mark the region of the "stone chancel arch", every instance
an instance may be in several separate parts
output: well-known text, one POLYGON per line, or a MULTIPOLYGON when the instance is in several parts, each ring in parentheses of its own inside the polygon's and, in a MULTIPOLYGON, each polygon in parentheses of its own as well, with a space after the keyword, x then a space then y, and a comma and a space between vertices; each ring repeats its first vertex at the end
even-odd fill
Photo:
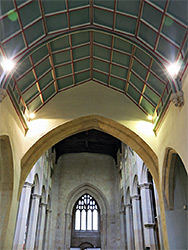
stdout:
MULTIPOLYGON (((29 172, 35 163, 43 153, 59 141, 77 133, 91 129, 101 130, 99 131, 105 132, 115 137, 121 141, 129 145, 144 161, 148 167, 155 181, 156 185, 159 183, 158 165, 158 161, 157 157, 155 153, 145 141, 135 133, 126 127, 108 118, 102 117, 98 115, 88 115, 90 116, 81 117, 71 121, 65 123, 53 129, 40 138, 26 153, 23 157, 21 161, 21 169, 22 169, 20 185, 20 191, 29 172)), ((159 186, 156 187, 159 188, 159 186)))

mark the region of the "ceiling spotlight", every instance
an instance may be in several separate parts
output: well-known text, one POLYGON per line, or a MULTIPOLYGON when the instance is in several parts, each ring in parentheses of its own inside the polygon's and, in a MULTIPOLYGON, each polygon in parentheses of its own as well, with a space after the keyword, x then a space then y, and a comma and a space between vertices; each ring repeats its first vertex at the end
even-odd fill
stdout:
POLYGON ((30 120, 31 119, 35 118, 35 113, 30 113, 29 116, 30 120))
POLYGON ((149 116, 148 114, 147 119, 151 121, 153 118, 150 114, 149 116))
POLYGON ((3 69, 5 72, 9 72, 14 68, 15 64, 16 63, 9 59, 4 59, 1 63, 1 65, 3 69))
POLYGON ((176 77, 181 67, 181 64, 179 62, 175 62, 171 64, 167 67, 167 68, 168 73, 172 76, 170 77, 176 77))

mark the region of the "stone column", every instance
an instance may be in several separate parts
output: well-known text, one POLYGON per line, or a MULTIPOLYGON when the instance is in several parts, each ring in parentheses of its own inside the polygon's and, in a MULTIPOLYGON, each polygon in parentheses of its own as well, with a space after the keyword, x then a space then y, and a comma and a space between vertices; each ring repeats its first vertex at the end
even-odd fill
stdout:
POLYGON ((123 211, 120 211, 120 222, 121 236, 121 249, 126 249, 126 235, 125 220, 125 210, 121 210, 123 211))
POLYGON ((140 197, 139 195, 135 195, 131 197, 132 199, 133 217, 134 235, 135 249, 144 249, 143 234, 141 211, 140 202, 140 197))
POLYGON ((47 209, 46 220, 46 227, 45 234, 44 245, 44 249, 46 250, 50 249, 48 250, 52 249, 48 247, 50 247, 50 233, 51 219, 51 215, 52 211, 51 209, 47 209))
POLYGON ((135 249, 134 244, 134 237, 133 222, 132 209, 132 205, 130 204, 126 204, 128 205, 125 205, 126 222, 126 228, 127 244, 127 249, 129 250, 133 250, 135 249))
POLYGON ((37 227, 38 215, 39 207, 39 203, 41 196, 37 194, 33 194, 32 197, 31 208, 29 218, 29 222, 27 231, 26 242, 26 249, 29 250, 33 250, 34 248, 35 243, 35 239, 37 227))
POLYGON ((24 186, 23 187, 20 199, 18 211, 16 226, 14 235, 13 248, 14 250, 18 250, 23 249, 26 233, 26 225, 28 217, 28 213, 30 201, 31 191, 32 183, 25 182, 24 186))
POLYGON ((64 235, 65 233, 64 238, 64 250, 69 249, 70 249, 71 239, 71 231, 72 227, 71 229, 72 218, 72 214, 66 213, 65 216, 65 230, 64 235))
POLYGON ((150 191, 151 193, 150 186, 152 184, 148 183, 145 183, 140 185, 141 191, 141 195, 142 211, 142 215, 144 227, 144 235, 145 247, 148 247, 153 250, 156 250, 155 231, 154 226, 155 228, 155 223, 153 213, 152 203, 151 200, 151 196, 150 191))
POLYGON ((41 203, 40 206, 40 222, 38 226, 38 230, 37 245, 36 243, 37 247, 37 250, 42 250, 43 248, 44 236, 45 230, 46 214, 46 210, 47 204, 43 203, 41 203))

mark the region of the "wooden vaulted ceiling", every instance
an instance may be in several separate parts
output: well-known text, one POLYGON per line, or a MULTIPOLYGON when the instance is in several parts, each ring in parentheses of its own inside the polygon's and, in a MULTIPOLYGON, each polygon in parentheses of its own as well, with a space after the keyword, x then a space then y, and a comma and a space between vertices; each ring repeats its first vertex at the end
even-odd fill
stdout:
POLYGON ((60 156, 64 154, 73 153, 94 153, 110 155, 111 156, 117 161, 117 153, 121 146, 121 142, 117 139, 110 135, 103 132, 92 129, 93 130, 88 130, 69 137, 59 142, 55 145, 52 147, 55 149, 56 153, 56 162, 57 162, 60 156))
POLYGON ((160 114, 169 101, 169 97, 172 91, 178 91, 178 86, 165 70, 169 63, 180 60, 182 65, 179 75, 180 81, 187 67, 187 19, 187 1, 164 0, 160 1, 138 0, 131 1, 113 0, 106 1, 100 0, 57 0, 52 1, 44 0, 7 0, 0 3, 0 58, 12 58, 17 64, 15 70, 7 76, 0 66, 1 82, 1 87, 7 88, 12 100, 16 103, 16 107, 22 113, 37 112, 58 93, 84 83, 91 80, 122 93, 132 100, 142 111, 155 117, 160 114))

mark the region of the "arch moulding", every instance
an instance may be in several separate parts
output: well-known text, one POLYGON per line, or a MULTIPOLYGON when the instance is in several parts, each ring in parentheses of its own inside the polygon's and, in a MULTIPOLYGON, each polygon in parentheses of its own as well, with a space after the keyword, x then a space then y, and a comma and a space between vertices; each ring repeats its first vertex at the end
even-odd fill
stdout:
POLYGON ((153 177, 156 184, 157 188, 159 188, 159 177, 158 160, 157 156, 148 144, 140 137, 135 133, 123 125, 111 119, 103 117, 96 115, 89 115, 72 120, 65 123, 55 128, 48 132, 39 139, 26 153, 21 160, 21 175, 19 193, 20 194, 23 185, 25 180, 31 169, 36 162, 41 156, 44 152, 58 142, 68 137, 77 133, 85 131, 91 129, 95 129, 109 134, 120 140, 131 147, 143 160, 149 169, 153 177))

